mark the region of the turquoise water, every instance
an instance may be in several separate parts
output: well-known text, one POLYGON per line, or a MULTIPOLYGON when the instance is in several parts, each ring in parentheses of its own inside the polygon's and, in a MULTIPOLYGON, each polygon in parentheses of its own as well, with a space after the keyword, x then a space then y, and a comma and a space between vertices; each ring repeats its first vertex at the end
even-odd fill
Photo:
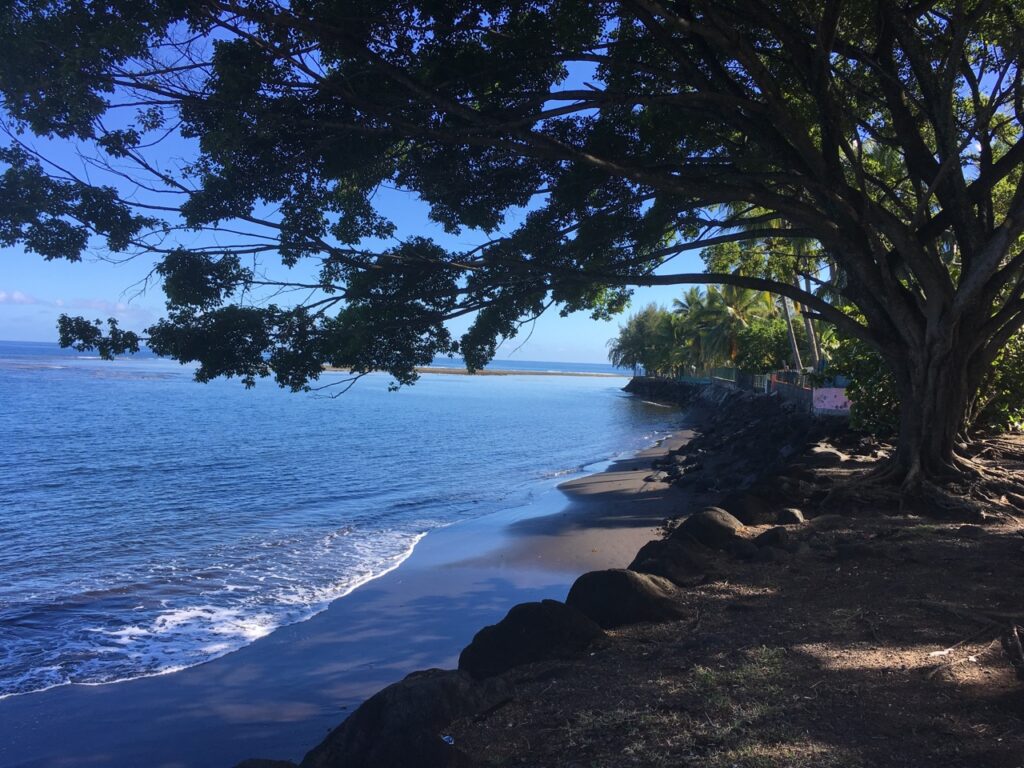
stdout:
MULTIPOLYGON (((286 624, 302 621, 370 579, 400 564, 424 534, 453 522, 524 504, 558 479, 649 444, 674 426, 665 410, 621 393, 625 378, 424 376, 416 386, 391 393, 387 375, 369 375, 341 397, 283 392, 267 381, 247 392, 236 382, 193 383, 190 370, 170 361, 144 357, 107 363, 45 344, 0 343, 0 695, 14 695, 74 682, 97 683, 168 672, 221 656, 286 624)), ((493 367, 532 370, 610 370, 603 366, 497 361, 493 367)))

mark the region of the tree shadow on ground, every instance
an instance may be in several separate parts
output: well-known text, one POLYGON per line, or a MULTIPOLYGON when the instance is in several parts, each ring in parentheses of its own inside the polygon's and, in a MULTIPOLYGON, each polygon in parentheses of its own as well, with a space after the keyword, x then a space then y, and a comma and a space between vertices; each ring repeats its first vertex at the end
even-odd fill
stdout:
POLYGON ((682 593, 690 618, 679 622, 633 626, 614 632, 588 655, 572 663, 521 668, 514 701, 495 716, 455 728, 463 748, 485 765, 578 766, 697 766, 715 768, 851 767, 950 768, 1019 768, 1024 762, 1024 689, 999 640, 1013 621, 1024 624, 1024 606, 1019 587, 1024 577, 1024 538, 1009 525, 976 530, 908 518, 856 521, 849 526, 808 536, 809 549, 783 563, 753 564, 724 559, 722 572, 713 580, 682 593))

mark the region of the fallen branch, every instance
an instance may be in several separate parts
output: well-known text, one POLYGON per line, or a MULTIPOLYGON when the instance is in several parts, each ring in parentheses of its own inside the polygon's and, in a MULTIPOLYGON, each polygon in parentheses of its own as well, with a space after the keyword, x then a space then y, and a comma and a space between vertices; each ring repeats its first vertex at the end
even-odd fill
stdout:
POLYGON ((942 650, 929 653, 929 657, 949 656, 955 650, 961 646, 976 639, 981 636, 987 634, 991 631, 991 625, 986 625, 985 627, 969 636, 964 638, 950 646, 942 650))
POLYGON ((995 638, 982 650, 978 653, 969 655, 968 656, 938 665, 931 669, 925 677, 926 680, 931 680, 941 671, 950 669, 961 664, 968 663, 977 663, 980 657, 990 651, 999 642, 999 638, 995 638))

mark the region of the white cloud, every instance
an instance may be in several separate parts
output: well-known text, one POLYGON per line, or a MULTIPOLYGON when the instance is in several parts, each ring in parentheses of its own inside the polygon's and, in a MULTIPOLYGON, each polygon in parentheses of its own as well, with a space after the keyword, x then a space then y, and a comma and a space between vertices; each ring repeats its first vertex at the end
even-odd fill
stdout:
POLYGON ((70 302, 70 306, 81 309, 86 309, 109 313, 114 313, 125 312, 131 309, 128 305, 122 302, 113 302, 97 299, 75 299, 70 302))
POLYGON ((52 300, 46 300, 37 298, 18 290, 8 291, 0 289, 0 305, 31 305, 76 311, 95 312, 108 316, 117 316, 126 321, 149 322, 153 320, 153 314, 148 308, 130 304, 99 299, 78 298, 65 300, 60 298, 52 300))
POLYGON ((40 303, 38 300, 20 291, 15 291, 9 292, 0 290, 0 304, 32 305, 40 303))

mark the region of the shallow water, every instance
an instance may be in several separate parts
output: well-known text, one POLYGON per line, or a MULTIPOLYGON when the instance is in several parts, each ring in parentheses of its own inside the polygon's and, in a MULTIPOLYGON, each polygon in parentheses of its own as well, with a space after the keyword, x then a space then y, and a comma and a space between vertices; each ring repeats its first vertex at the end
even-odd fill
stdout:
MULTIPOLYGON (((342 397, 285 393, 268 381, 247 392, 236 382, 193 383, 189 369, 153 357, 106 362, 56 349, 54 345, 0 342, 0 657, 0 697, 75 682, 96 683, 168 672, 215 658, 285 625, 311 616, 330 602, 400 563, 428 530, 528 502, 556 479, 650 443, 675 425, 665 409, 621 393, 623 378, 424 376, 416 386, 391 394, 387 375, 368 376, 342 397)), ((525 370, 609 370, 600 366, 519 363, 525 370)))

